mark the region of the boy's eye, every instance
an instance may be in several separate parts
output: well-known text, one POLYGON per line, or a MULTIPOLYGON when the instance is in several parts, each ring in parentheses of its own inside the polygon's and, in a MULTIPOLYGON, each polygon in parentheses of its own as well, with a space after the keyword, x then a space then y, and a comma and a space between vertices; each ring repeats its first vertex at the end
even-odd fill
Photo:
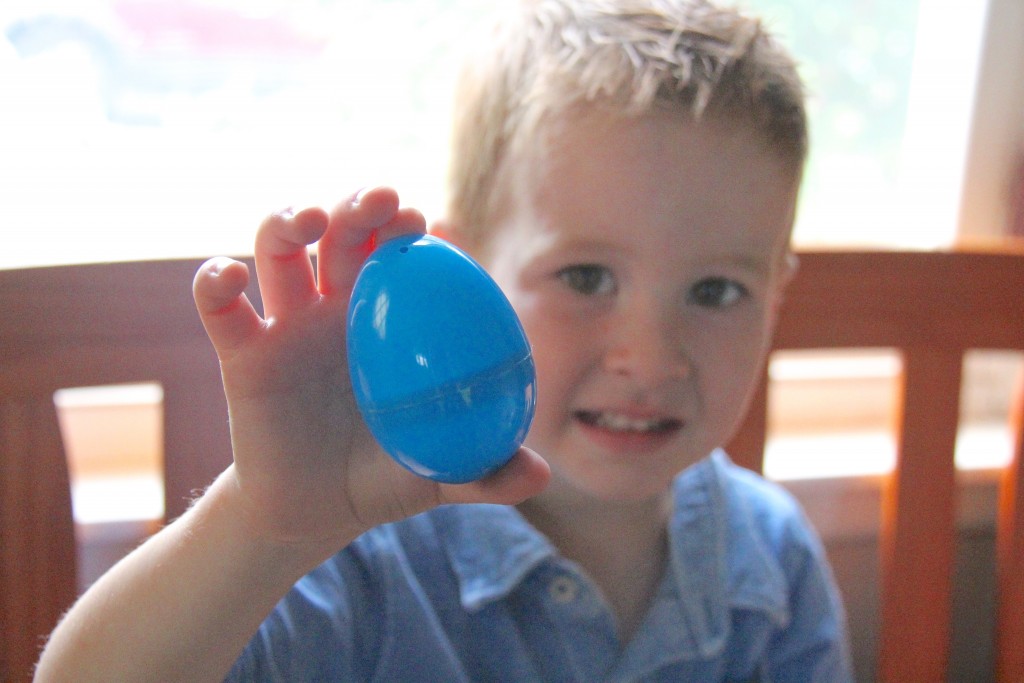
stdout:
POLYGON ((748 294, 748 290, 741 284, 735 281, 718 277, 713 277, 702 280, 694 285, 689 292, 688 298, 690 302, 702 307, 713 308, 725 308, 735 304, 748 294))
POLYGON ((612 273, 608 268, 599 265, 587 264, 567 267, 556 273, 559 279, 576 292, 590 296, 605 295, 614 293, 616 286, 612 273))

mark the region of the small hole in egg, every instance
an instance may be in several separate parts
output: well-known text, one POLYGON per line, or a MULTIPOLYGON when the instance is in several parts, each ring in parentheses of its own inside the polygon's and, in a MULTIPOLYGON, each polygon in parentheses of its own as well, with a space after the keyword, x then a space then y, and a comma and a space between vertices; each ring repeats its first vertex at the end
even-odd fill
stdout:
POLYGON ((409 250, 409 248, 407 247, 402 247, 399 249, 400 253, 407 253, 409 250))

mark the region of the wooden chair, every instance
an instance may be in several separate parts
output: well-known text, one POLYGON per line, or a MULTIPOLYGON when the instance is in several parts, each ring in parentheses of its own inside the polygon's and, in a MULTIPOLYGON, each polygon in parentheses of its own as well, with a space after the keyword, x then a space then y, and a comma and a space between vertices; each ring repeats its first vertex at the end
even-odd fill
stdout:
MULTIPOLYGON (((208 484, 230 459, 226 415, 216 360, 192 306, 190 284, 199 261, 182 260, 0 271, 0 582, 0 682, 28 680, 43 639, 76 596, 75 545, 66 462, 53 402, 55 389, 151 380, 163 385, 166 506, 168 519, 182 513, 194 490, 208 484)), ((905 391, 899 462, 885 502, 882 626, 879 681, 943 681, 948 649, 953 532, 953 442, 957 421, 961 356, 966 348, 1024 349, 1024 249, 987 253, 805 253, 782 314, 775 348, 896 347, 903 350, 905 391)), ((1021 426, 1018 422, 1016 460, 1006 474, 999 523, 999 682, 1024 681, 1024 560, 1024 501, 1021 426)), ((731 449, 736 461, 760 470, 765 437, 766 383, 731 449)))
POLYGON ((76 597, 76 550, 66 461, 53 400, 54 391, 60 388, 151 381, 163 385, 166 518, 172 519, 183 513, 195 489, 205 486, 230 462, 230 443, 218 364, 191 300, 191 280, 201 261, 177 261, 87 265, 0 272, 0 443, 0 682, 28 680, 44 638, 76 597))
MULTIPOLYGON (((951 629, 951 604, 954 558, 954 448, 958 425, 962 356, 969 349, 1024 349, 1024 246, 1009 248, 938 253, 830 252, 801 254, 800 271, 787 294, 774 342, 774 349, 896 348, 903 358, 901 409, 897 420, 897 468, 888 480, 883 499, 881 541, 881 607, 877 680, 887 683, 946 681, 951 629)), ((997 682, 1024 682, 1024 435, 1024 390, 1014 411, 1016 443, 1013 464, 1004 474, 997 531, 998 557, 997 682)), ((760 472, 762 466, 767 419, 767 381, 765 377, 745 421, 729 450, 736 461, 760 472)))

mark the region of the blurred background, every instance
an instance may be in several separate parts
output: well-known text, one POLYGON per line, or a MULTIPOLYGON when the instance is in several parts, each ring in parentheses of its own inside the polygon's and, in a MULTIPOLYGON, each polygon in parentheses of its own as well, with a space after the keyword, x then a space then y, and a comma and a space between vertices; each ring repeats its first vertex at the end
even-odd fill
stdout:
MULTIPOLYGON (((263 216, 282 207, 333 203, 366 184, 391 183, 430 219, 440 215, 452 82, 466 40, 496 6, 493 0, 4 0, 0 16, 0 269, 95 262, 250 254, 254 229, 263 216)), ((812 147, 794 238, 799 248, 929 249, 1024 234, 1024 2, 1015 0, 744 0, 793 49, 809 88, 812 147)), ((794 489, 823 533, 856 623, 867 627, 854 641, 859 659, 871 657, 879 477, 893 466, 892 412, 902 359, 889 349, 865 349, 852 354, 792 353, 773 357, 770 427, 765 473, 794 489)), ((161 432, 162 388, 157 384, 65 389, 55 396, 73 479, 74 512, 82 545, 80 583, 86 584, 163 518, 161 432)), ((1011 453, 1007 418, 1013 385, 1024 369, 1020 354, 977 350, 966 361, 957 461, 963 477, 961 567, 973 592, 962 598, 966 616, 989 618, 995 479, 1011 453)), ((990 652, 969 644, 976 623, 967 618, 957 635, 964 643, 954 669, 975 672, 990 652)))
MULTIPOLYGON (((437 217, 445 158, 450 84, 464 43, 495 4, 487 0, 261 0, 94 0, 90 2, 8 0, 0 10, 0 206, 6 218, 0 266, 249 252, 253 226, 265 213, 287 205, 330 203, 367 183, 390 182, 401 188, 408 202, 437 217)), ((985 21, 1004 4, 1012 11, 1016 0, 746 0, 743 5, 762 15, 794 50, 811 93, 812 151, 796 234, 799 244, 866 244, 925 247, 951 243, 958 234, 993 234, 1005 229, 1005 186, 1021 152, 998 133, 1020 135, 1022 90, 1012 58, 1019 34, 1003 21, 985 21)))

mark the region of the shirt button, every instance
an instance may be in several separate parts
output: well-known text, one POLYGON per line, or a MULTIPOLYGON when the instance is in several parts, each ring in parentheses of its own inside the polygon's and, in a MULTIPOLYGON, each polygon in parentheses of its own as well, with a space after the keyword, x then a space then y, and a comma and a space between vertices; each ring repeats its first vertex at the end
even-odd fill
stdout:
POLYGON ((549 595, 556 604, 566 604, 571 602, 576 599, 579 589, 577 582, 571 577, 562 575, 555 578, 549 585, 549 595))

